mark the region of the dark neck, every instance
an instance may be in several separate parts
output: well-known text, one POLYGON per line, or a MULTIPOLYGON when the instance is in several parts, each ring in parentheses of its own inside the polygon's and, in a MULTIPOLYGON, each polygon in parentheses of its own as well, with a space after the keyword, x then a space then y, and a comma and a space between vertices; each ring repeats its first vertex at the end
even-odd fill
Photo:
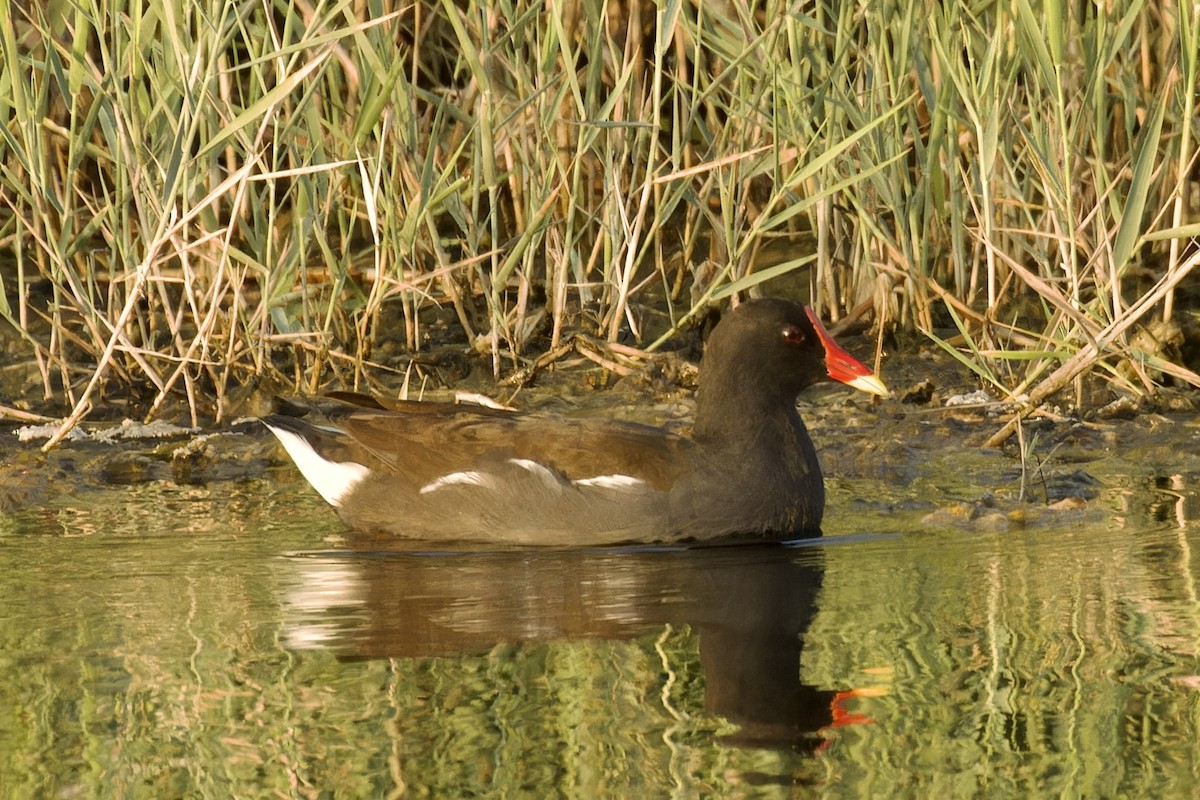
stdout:
POLYGON ((746 390, 735 381, 727 384, 702 382, 698 397, 694 436, 699 441, 728 441, 746 443, 757 441, 760 437, 776 435, 780 430, 802 426, 795 404, 795 398, 786 398, 777 393, 758 393, 746 390))

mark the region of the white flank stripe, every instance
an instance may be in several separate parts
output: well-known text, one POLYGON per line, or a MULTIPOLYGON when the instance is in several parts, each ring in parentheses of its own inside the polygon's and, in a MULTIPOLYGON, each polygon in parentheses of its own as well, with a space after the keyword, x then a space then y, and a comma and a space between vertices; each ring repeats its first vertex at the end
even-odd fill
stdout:
POLYGON ((537 476, 548 488, 556 490, 561 490, 562 486, 562 482, 557 474, 542 463, 527 459, 509 459, 509 463, 521 467, 537 476))
POLYGON ((333 462, 319 456, 308 442, 302 437, 290 431, 267 425, 279 440, 302 474, 330 505, 338 507, 347 493, 370 473, 366 466, 353 462, 333 462))
POLYGON ((576 486, 591 486, 614 489, 631 489, 646 485, 644 481, 635 477, 618 474, 612 474, 574 481, 576 486))
POLYGON ((484 487, 494 487, 494 479, 490 475, 476 471, 462 471, 448 474, 438 478, 419 489, 419 494, 426 494, 448 485, 474 485, 484 487))

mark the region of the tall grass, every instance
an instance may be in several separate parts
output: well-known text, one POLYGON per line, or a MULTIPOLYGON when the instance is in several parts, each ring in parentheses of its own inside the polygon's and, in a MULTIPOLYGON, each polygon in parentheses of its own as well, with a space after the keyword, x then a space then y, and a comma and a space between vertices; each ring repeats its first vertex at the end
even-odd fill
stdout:
POLYGON ((71 412, 63 432, 111 390, 141 395, 151 415, 171 396, 185 396, 193 419, 229 414, 232 388, 262 374, 309 392, 330 382, 367 387, 408 366, 373 359, 378 343, 401 334, 410 352, 422 348, 430 304, 440 304, 500 376, 577 330, 611 341, 624 336, 654 347, 712 301, 790 272, 807 280, 814 304, 832 318, 852 312, 935 335, 952 321, 959 335, 938 340, 1003 393, 1035 403, 1092 370, 1137 392, 1162 374, 1200 383, 1171 353, 1138 348, 1132 327, 1179 315, 1174 292, 1196 266, 1198 25, 1194 4, 934 3, 763 2, 751 12, 739 4, 565 2, 261 3, 212 0, 208 3, 47 2, 0 7, 0 239, 13 255, 0 266, 0 314, 20 333, 49 399, 64 395, 71 412))

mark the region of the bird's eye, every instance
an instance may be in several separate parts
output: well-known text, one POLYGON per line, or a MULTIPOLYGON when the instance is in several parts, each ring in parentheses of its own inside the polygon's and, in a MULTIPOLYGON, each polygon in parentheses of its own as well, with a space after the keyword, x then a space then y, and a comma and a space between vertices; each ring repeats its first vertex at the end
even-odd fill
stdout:
POLYGON ((804 331, 797 326, 789 325, 784 328, 782 335, 783 339, 786 343, 795 345, 802 344, 806 341, 806 336, 804 331))

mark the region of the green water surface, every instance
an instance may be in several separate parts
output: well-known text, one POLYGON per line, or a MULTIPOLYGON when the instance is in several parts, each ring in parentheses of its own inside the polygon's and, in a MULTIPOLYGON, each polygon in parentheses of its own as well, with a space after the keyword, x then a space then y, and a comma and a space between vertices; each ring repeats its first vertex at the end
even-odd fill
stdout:
POLYGON ((1095 501, 1107 513, 1076 524, 996 532, 923 528, 918 512, 879 510, 857 518, 847 496, 864 488, 832 486, 832 534, 815 546, 707 550, 474 553, 349 553, 341 524, 289 470, 271 478, 195 487, 156 482, 107 489, 6 515, 0 525, 0 795, 6 798, 337 797, 1187 797, 1200 792, 1200 619, 1194 489, 1140 504, 1118 487, 1095 501))

